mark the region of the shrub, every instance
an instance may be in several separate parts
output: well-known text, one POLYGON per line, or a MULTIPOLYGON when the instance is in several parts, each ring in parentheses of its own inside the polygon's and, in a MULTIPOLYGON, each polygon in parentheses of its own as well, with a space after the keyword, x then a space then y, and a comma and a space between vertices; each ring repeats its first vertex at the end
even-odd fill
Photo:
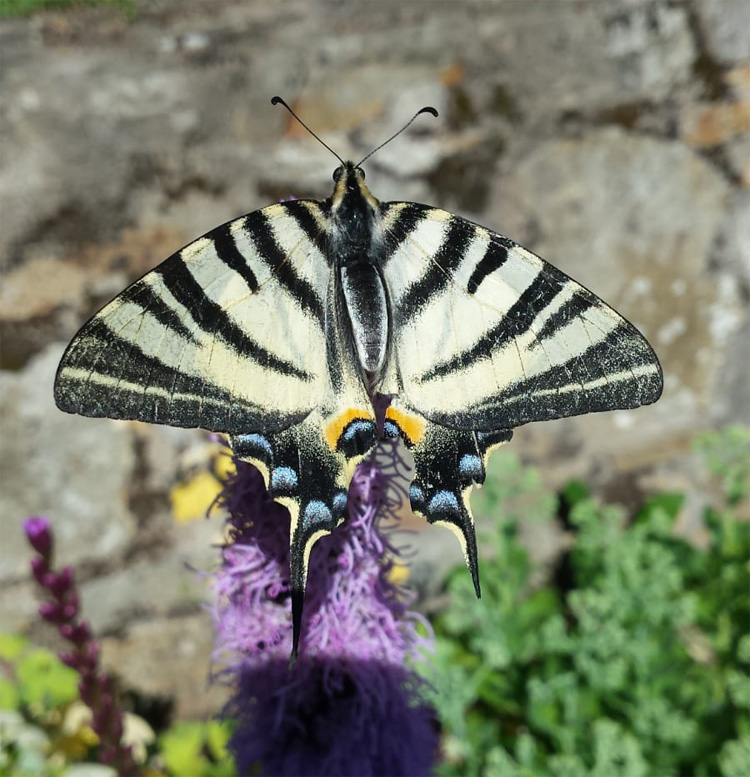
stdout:
POLYGON ((438 641, 437 655, 423 665, 444 729, 442 775, 617 777, 682 775, 740 777, 750 760, 750 535, 750 522, 737 514, 750 495, 750 432, 736 428, 702 437, 697 444, 712 471, 723 480, 723 497, 703 512, 710 541, 705 549, 697 549, 673 532, 683 496, 664 492, 651 498, 627 521, 621 509, 591 500, 584 485, 573 482, 557 497, 540 490, 538 474, 522 467, 506 452, 500 477, 490 485, 484 503, 494 517, 482 545, 489 557, 482 563, 482 599, 477 601, 462 568, 449 577, 450 606, 434 620, 438 641), (550 522, 556 513, 566 517, 575 539, 561 564, 565 585, 532 587, 530 558, 517 537, 521 516, 550 522))

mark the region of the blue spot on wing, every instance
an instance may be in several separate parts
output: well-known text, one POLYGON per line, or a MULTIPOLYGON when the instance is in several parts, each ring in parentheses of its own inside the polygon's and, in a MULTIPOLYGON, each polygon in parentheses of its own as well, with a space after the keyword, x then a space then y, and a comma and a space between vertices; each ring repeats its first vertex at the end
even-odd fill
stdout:
POLYGON ((460 512, 458 500, 455 494, 449 491, 442 490, 434 494, 429 503, 428 509, 430 513, 438 513, 455 515, 460 512))
POLYGON ((316 526, 321 525, 327 528, 331 525, 333 519, 331 511, 327 505, 323 502, 318 500, 313 500, 308 503, 305 508, 302 517, 302 524, 305 530, 314 529, 316 526))
POLYGON ((410 487, 409 494, 412 505, 415 509, 420 509, 423 507, 425 499, 425 494, 421 487, 412 482, 410 487))
POLYGON ((232 440, 232 445, 234 450, 237 455, 254 457, 264 461, 267 463, 273 460, 273 449, 269 439, 259 433, 235 435, 232 440))
POLYGON ((373 421, 361 419, 355 419, 346 426, 339 438, 337 442, 337 449, 345 454, 349 458, 364 454, 373 447, 377 440, 376 426, 373 421))
POLYGON ((464 454, 461 458, 459 464, 459 472, 463 479, 478 482, 484 481, 484 468, 481 459, 477 456, 473 454, 464 454))
POLYGON ((287 466, 282 466, 274 469, 272 473, 270 482, 271 488, 274 492, 295 492, 298 486, 298 478, 295 470, 287 466))
POLYGON ((391 419, 385 419, 383 426, 383 435, 385 439, 398 438, 401 433, 399 426, 391 419))
POLYGON ((348 501, 346 492, 337 492, 333 498, 333 508, 334 512, 337 516, 341 516, 346 514, 347 507, 348 501))

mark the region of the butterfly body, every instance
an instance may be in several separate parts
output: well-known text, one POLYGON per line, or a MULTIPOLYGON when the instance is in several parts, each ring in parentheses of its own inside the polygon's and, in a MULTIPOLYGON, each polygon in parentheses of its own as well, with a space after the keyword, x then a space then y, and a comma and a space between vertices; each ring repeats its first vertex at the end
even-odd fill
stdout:
POLYGON ((384 249, 378 203, 367 191, 361 170, 349 163, 336 171, 336 188, 332 197, 331 214, 332 225, 330 254, 334 258, 348 323, 358 359, 370 391, 375 388, 386 358, 389 332, 388 303, 382 271, 384 249))
POLYGON ((355 468, 380 437, 400 437, 415 456, 415 474, 409 495, 414 510, 456 532, 479 594, 477 551, 468 495, 483 482, 489 453, 511 438, 513 427, 534 421, 655 402, 662 390, 661 370, 652 349, 636 329, 586 289, 510 239, 439 209, 414 203, 381 203, 369 192, 361 168, 347 162, 334 173, 335 189, 326 201, 300 200, 273 205, 218 227, 182 249, 120 294, 83 327, 64 354, 55 383, 55 402, 67 412, 203 428, 229 435, 235 454, 260 468, 272 497, 289 508, 291 519, 290 573, 295 652, 298 644, 309 553, 315 542, 347 517, 347 490, 355 468))

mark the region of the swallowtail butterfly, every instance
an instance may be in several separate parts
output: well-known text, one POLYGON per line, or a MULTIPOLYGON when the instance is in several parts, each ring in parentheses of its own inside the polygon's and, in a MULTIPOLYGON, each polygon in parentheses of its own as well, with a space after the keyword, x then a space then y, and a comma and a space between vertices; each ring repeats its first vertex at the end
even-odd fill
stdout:
POLYGON ((298 644, 309 553, 314 543, 341 523, 347 515, 347 490, 355 468, 381 436, 401 438, 414 457, 415 473, 410 492, 412 510, 456 532, 479 596, 477 549, 468 495, 483 482, 489 453, 511 438, 513 428, 529 422, 648 404, 660 398, 662 373, 653 349, 634 327, 592 293, 511 239, 440 209, 423 204, 377 201, 366 185, 362 167, 340 159, 331 196, 324 201, 298 200, 275 204, 221 225, 183 248, 126 289, 85 324, 64 353, 56 378, 55 401, 64 412, 206 429, 228 435, 235 455, 259 467, 272 497, 291 513, 290 577, 293 615, 293 653, 298 644), (390 399, 383 417, 375 414, 384 397, 390 399))

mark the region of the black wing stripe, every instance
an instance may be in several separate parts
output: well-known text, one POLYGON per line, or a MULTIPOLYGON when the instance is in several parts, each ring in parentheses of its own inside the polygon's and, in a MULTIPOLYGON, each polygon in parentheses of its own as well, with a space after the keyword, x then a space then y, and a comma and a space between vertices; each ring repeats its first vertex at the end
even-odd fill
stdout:
MULTIPOLYGON (((492 399, 499 404, 530 401, 535 402, 535 394, 542 405, 557 393, 566 397, 566 401, 586 404, 588 391, 585 384, 595 381, 605 381, 594 389, 598 394, 609 396, 609 407, 626 407, 610 395, 637 389, 638 398, 643 402, 644 389, 653 385, 632 371, 642 367, 652 367, 653 377, 660 382, 660 372, 654 361, 653 351, 643 339, 634 339, 634 330, 624 321, 607 335, 605 339, 595 343, 578 355, 535 376, 515 383, 492 399), (570 391, 574 386, 577 391, 570 391)), ((588 412, 587 409, 572 412, 588 412)))
POLYGON ((582 353, 535 376, 517 381, 502 391, 487 397, 457 414, 445 413, 437 410, 430 414, 431 420, 446 425, 459 423, 482 431, 494 429, 498 424, 511 428, 527 423, 607 410, 633 408, 657 401, 662 391, 663 383, 661 371, 651 348, 630 325, 623 321, 620 326, 610 332, 605 340, 596 343, 582 353))
POLYGON ((259 285, 255 275, 247 260, 238 249, 232 233, 231 225, 236 222, 230 222, 210 232, 206 237, 213 241, 215 250, 219 260, 232 270, 242 277, 251 292, 255 292, 259 285))
MULTIPOLYGON (((267 427, 268 419, 262 409, 201 377, 174 370, 155 357, 144 352, 134 343, 116 334, 101 321, 95 319, 88 325, 84 339, 79 340, 66 358, 55 384, 55 399, 61 409, 96 417, 105 416, 191 427, 199 426, 217 431, 238 432, 267 427), (78 370, 90 374, 85 378, 76 375, 78 370)), ((292 414, 282 414, 275 418, 276 425, 280 428, 300 420, 292 414)))
MULTIPOLYGON (((387 249, 386 260, 395 254, 406 239, 417 227, 423 221, 425 209, 412 204, 408 204, 399 210, 393 222, 388 228, 385 236, 385 240, 387 249)), ((388 210, 393 207, 393 203, 381 205, 381 214, 386 215, 388 210)))
POLYGON ((190 272, 186 264, 179 255, 175 255, 157 268, 153 272, 159 275, 165 286, 179 303, 189 312, 195 323, 207 337, 217 336, 236 351, 239 358, 250 358, 264 367, 286 376, 293 376, 309 382, 314 377, 290 362, 280 358, 258 344, 233 322, 220 305, 207 296, 202 288, 190 272))
POLYGON ((471 294, 475 294, 477 290, 484 280, 491 274, 502 267, 508 258, 509 249, 512 247, 512 242, 505 245, 498 241, 493 239, 489 243, 484 255, 472 272, 467 283, 467 291, 471 294))
POLYGON ((293 265, 288 256, 282 249, 275 238, 269 218, 261 212, 257 212, 252 219, 247 220, 244 229, 254 244, 261 260, 265 262, 272 272, 276 281, 292 296, 299 306, 313 315, 322 328, 325 322, 323 302, 311 284, 295 272, 293 265))
POLYGON ((553 335, 565 327, 571 320, 583 317, 586 312, 591 309, 599 306, 599 304, 593 296, 578 291, 560 306, 560 308, 549 316, 537 333, 537 339, 541 341, 553 335))
POLYGON ((427 381, 453 373, 469 365, 478 359, 489 358, 493 352, 503 348, 508 342, 528 332, 537 318, 554 300, 565 286, 565 275, 545 272, 540 273, 521 295, 498 324, 490 329, 470 347, 448 359, 434 366, 417 378, 419 382, 427 381))
POLYGON ((453 282, 454 273, 462 262, 476 232, 476 228, 461 219, 451 219, 440 247, 431 260, 426 260, 426 271, 420 278, 409 286, 398 302, 400 323, 406 323, 418 316, 432 298, 453 282))
MULTIPOLYGON (((308 205, 301 201, 291 201, 284 204, 287 212, 297 223, 308 239, 315 244, 322 256, 328 261, 329 257, 328 242, 327 235, 321 230, 320 226, 311 212, 308 205)), ((315 203, 314 207, 320 208, 319 204, 315 203)))
POLYGON ((180 317, 165 301, 161 296, 157 293, 144 281, 139 281, 121 293, 119 300, 132 303, 140 307, 144 313, 150 315, 165 327, 175 334, 194 344, 198 342, 193 331, 185 325, 180 317))

